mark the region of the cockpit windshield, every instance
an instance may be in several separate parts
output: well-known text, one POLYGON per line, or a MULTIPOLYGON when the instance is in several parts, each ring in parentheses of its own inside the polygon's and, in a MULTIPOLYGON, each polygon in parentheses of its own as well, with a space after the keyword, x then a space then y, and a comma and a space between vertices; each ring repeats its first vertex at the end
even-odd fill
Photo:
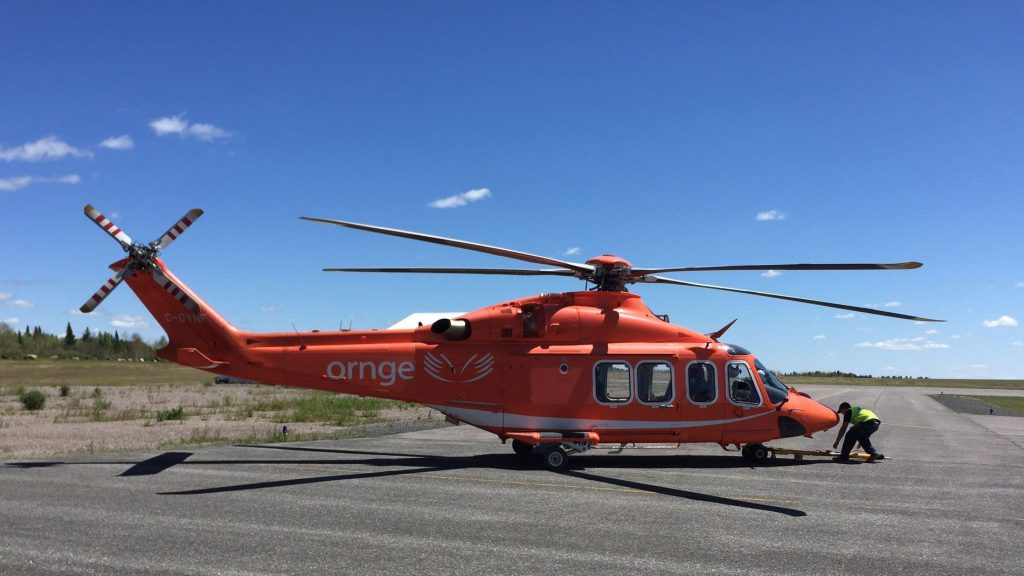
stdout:
POLYGON ((788 399, 788 388, 769 370, 759 360, 755 360, 755 366, 759 375, 766 388, 770 401, 774 404, 784 401, 788 399))

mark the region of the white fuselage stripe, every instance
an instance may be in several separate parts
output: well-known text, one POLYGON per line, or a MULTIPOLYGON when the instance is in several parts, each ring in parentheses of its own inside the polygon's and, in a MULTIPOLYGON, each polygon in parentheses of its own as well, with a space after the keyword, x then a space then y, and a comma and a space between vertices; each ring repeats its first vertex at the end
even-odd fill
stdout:
POLYGON ((430 407, 474 426, 520 430, 622 430, 691 428, 729 424, 745 421, 774 413, 773 409, 742 417, 715 420, 675 421, 582 419, 536 416, 480 410, 448 406, 430 405, 430 407))

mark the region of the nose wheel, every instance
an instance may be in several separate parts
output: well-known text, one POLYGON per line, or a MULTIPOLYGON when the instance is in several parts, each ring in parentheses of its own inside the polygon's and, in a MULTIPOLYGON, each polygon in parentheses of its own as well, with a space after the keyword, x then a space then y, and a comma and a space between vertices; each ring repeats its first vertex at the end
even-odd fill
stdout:
POLYGON ((764 465, 768 463, 770 456, 770 452, 768 448, 760 444, 747 444, 741 450, 741 454, 744 460, 757 465, 764 465))

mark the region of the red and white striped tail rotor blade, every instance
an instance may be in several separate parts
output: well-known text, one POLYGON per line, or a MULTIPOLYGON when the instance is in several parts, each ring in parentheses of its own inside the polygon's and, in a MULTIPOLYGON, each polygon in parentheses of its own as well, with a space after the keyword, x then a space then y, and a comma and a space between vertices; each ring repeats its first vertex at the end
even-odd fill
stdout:
POLYGON ((126 250, 132 243, 131 237, 118 227, 90 204, 87 204, 84 209, 86 216, 95 222, 102 229, 120 243, 126 250))
POLYGON ((84 313, 90 313, 122 282, 127 270, 123 269, 117 271, 95 294, 80 307, 80 311, 84 313))
POLYGON ((193 300, 178 286, 174 282, 158 271, 153 271, 153 275, 156 282, 160 285, 170 294, 192 312, 199 312, 199 305, 193 300))
POLYGON ((155 249, 162 250, 169 245, 197 220, 203 213, 199 208, 191 210, 161 236, 159 240, 155 245, 155 249))

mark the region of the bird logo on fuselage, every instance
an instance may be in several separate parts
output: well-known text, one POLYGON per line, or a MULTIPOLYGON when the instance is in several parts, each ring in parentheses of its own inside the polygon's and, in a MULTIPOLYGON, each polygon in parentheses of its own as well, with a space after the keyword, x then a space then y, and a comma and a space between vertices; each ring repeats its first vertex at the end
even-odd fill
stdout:
POLYGON ((468 383, 480 380, 489 375, 494 370, 494 355, 490 353, 472 355, 459 367, 452 363, 445 354, 427 353, 424 357, 423 365, 426 372, 435 379, 443 382, 460 383, 468 383))

